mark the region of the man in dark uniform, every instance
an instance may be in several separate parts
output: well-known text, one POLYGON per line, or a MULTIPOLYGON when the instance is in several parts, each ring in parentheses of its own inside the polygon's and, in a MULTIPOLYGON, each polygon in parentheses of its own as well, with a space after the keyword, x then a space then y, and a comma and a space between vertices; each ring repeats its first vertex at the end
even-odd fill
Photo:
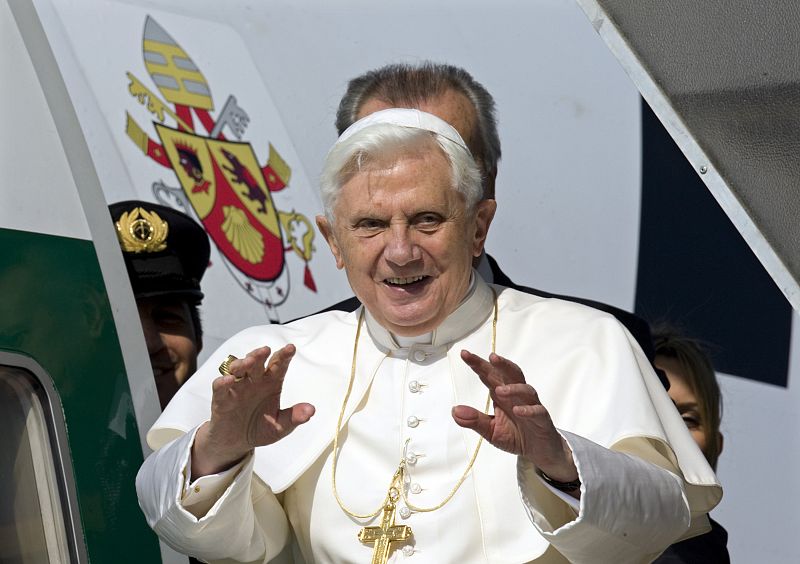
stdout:
MULTIPOLYGON (((339 106, 336 125, 339 134, 357 120, 376 111, 397 107, 417 109, 433 114, 452 125, 466 142, 483 175, 484 199, 494 199, 497 167, 501 154, 500 141, 496 125, 494 100, 487 90, 463 69, 449 65, 426 62, 418 65, 392 64, 370 71, 351 80, 339 106)), ((552 297, 579 303, 605 311, 615 316, 635 338, 652 364, 654 352, 649 326, 646 321, 631 313, 610 305, 582 298, 554 294, 516 284, 508 278, 491 256, 484 254, 476 260, 474 266, 485 280, 543 297, 552 297)), ((352 311, 360 305, 354 296, 327 309, 352 311)), ((657 371, 663 383, 668 384, 663 374, 657 371)))
POLYGON ((207 235, 203 228, 188 216, 168 207, 148 202, 132 200, 113 204, 109 206, 135 297, 162 410, 181 386, 196 370, 198 354, 202 348, 202 330, 198 307, 204 297, 199 285, 209 261, 210 247, 207 235))

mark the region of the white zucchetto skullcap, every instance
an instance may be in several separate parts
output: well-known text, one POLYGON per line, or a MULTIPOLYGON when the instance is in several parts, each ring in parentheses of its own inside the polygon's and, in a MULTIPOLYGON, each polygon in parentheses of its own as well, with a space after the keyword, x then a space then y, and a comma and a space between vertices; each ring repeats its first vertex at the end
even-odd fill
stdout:
POLYGON ((392 124, 404 127, 420 129, 435 133, 450 140, 471 154, 466 144, 456 129, 446 122, 434 115, 415 109, 393 108, 375 112, 366 116, 350 125, 339 137, 334 146, 344 141, 363 129, 376 124, 392 124))

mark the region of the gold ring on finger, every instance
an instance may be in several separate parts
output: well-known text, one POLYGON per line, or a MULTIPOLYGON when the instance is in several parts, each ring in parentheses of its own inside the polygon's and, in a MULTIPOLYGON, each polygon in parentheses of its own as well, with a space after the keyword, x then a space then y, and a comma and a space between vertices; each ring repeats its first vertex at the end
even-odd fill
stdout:
POLYGON ((223 376, 232 375, 234 376, 234 381, 237 382, 244 378, 233 375, 230 371, 230 363, 238 358, 232 355, 228 355, 226 359, 221 363, 218 369, 223 376))

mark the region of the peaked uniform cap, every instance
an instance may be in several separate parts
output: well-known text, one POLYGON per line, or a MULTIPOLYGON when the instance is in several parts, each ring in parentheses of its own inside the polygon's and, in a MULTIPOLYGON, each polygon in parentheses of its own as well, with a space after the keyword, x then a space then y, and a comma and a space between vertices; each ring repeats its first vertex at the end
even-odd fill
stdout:
POLYGON ((200 282, 209 263, 210 247, 208 237, 203 227, 187 215, 169 207, 154 203, 136 200, 130 200, 111 204, 109 209, 125 262, 135 297, 140 298, 170 295, 181 295, 198 302, 203 298, 200 282))

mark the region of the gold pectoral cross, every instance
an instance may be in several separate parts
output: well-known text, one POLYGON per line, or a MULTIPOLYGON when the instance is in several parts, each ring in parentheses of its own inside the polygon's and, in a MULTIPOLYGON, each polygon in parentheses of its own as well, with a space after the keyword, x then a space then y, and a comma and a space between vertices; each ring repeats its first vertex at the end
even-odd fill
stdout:
POLYGON ((381 522, 380 526, 366 527, 362 528, 358 536, 361 543, 374 544, 373 556, 370 564, 386 564, 390 555, 392 544, 410 539, 413 533, 408 525, 394 525, 396 504, 400 496, 400 490, 402 479, 401 471, 399 468, 394 477, 388 492, 386 503, 382 510, 381 522))

